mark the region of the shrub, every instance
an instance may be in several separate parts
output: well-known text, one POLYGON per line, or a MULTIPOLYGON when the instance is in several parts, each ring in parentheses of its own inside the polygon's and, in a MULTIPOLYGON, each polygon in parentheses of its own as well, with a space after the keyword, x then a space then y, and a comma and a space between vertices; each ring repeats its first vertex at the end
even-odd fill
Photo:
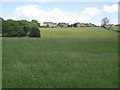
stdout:
MULTIPOLYGON (((0 30, 0 33, 2 33, 2 37, 16 37, 29 36, 29 34, 31 30, 32 27, 35 26, 37 27, 41 25, 36 21, 38 20, 32 20, 32 22, 30 22, 26 20, 16 20, 18 21, 10 19, 6 20, 0 18, 0 21, 2 21, 2 30, 0 30)), ((33 36, 35 37, 40 37, 39 33, 38 35, 33 36)), ((36 32, 38 32, 37 30, 36 32)))
POLYGON ((29 34, 29 37, 41 37, 39 28, 37 27, 32 27, 29 34))

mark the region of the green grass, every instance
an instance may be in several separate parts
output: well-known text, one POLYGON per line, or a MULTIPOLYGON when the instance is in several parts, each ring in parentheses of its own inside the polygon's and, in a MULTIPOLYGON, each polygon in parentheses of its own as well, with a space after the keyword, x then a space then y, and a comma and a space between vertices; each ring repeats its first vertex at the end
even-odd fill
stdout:
POLYGON ((112 30, 118 30, 120 27, 118 26, 112 26, 110 27, 114 29, 112 30))
MULTIPOLYGON (((120 26, 110 26, 111 29, 116 30, 120 30, 120 26)), ((109 28, 109 27, 108 26, 108 28, 109 28)))
POLYGON ((81 38, 86 39, 108 39, 106 38, 111 39, 109 38, 114 39, 118 36, 115 36, 118 34, 113 32, 114 31, 109 31, 102 28, 96 27, 84 27, 82 28, 56 28, 58 29, 54 28, 53 29, 49 28, 42 28, 40 29, 42 33, 42 37, 45 38, 76 38, 83 39, 81 38))
POLYGON ((118 33, 116 32, 110 31, 100 28, 75 28, 65 29, 67 28, 61 29, 50 29, 46 28, 46 29, 41 28, 40 31, 41 29, 42 38, 38 39, 34 38, 35 39, 23 38, 3 38, 3 55, 2 53, 3 63, 3 88, 113 88, 118 87, 118 82, 117 78, 118 72, 118 44, 117 37, 118 33))

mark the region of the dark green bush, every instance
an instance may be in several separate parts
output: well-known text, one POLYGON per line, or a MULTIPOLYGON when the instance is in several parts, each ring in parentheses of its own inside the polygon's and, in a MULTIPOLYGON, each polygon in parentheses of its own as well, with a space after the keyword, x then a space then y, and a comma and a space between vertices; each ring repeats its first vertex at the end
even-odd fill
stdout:
POLYGON ((39 28, 37 27, 32 27, 29 34, 29 37, 41 37, 39 28))
MULTIPOLYGON (((31 22, 26 20, 13 20, 11 19, 5 20, 1 18, 0 17, 0 21, 2 22, 2 31, 1 29, 0 33, 2 33, 2 37, 18 37, 29 36, 29 34, 31 31, 31 29, 33 26, 38 27, 40 26, 40 22, 39 24, 37 20, 32 20, 31 22)), ((41 37, 39 35, 35 35, 37 36, 33 36, 35 37, 38 36, 36 37, 41 37)), ((36 33, 39 31, 35 31, 36 33)))

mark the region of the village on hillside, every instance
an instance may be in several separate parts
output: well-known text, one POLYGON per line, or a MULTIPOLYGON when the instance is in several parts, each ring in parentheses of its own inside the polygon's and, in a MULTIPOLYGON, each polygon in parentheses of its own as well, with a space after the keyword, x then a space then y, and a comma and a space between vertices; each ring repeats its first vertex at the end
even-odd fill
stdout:
POLYGON ((82 23, 78 22, 70 25, 67 23, 60 23, 56 24, 58 23, 48 22, 43 22, 43 26, 46 26, 50 28, 61 28, 62 26, 62 28, 75 27, 97 27, 97 25, 90 23, 82 23), (61 25, 60 26, 60 24, 61 24, 61 25))
MULTIPOLYGON (((69 25, 69 23, 57 23, 59 24, 52 22, 43 22, 43 27, 50 28, 67 28, 72 27, 70 28, 75 27, 99 27, 99 25, 96 25, 92 23, 81 23, 79 22, 69 25)), ((109 26, 115 26, 117 25, 111 24, 106 25, 109 26)))

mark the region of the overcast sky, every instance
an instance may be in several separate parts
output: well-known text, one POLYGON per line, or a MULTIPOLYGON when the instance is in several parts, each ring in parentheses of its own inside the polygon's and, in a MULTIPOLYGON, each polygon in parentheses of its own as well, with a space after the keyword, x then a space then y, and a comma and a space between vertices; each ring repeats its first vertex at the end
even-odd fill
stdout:
POLYGON ((47 22, 54 22, 58 23, 59 22, 74 23, 79 22, 84 23, 88 23, 90 22, 99 25, 101 24, 100 20, 104 17, 105 17, 109 18, 110 22, 110 23, 117 24, 118 22, 118 3, 116 2, 1 2, 0 4, 2 11, 1 13, 0 11, 0 16, 4 18, 5 19, 9 19, 22 20, 20 19, 30 20, 34 19, 39 21, 40 23, 47 22))

